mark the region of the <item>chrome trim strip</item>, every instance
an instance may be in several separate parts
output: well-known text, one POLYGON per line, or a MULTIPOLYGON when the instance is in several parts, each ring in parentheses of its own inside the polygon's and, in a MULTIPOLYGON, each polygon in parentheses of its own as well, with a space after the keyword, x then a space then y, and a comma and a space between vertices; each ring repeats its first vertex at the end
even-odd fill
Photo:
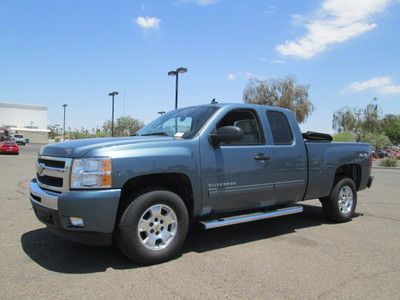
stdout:
POLYGON ((38 167, 41 168, 42 168, 42 172, 39 174, 44 176, 44 175, 61 178, 63 177, 63 173, 65 173, 65 171, 64 169, 60 169, 52 167, 48 167, 41 164, 37 164, 38 167))
POLYGON ((38 179, 37 183, 40 187, 48 190, 52 190, 58 192, 62 192, 63 188, 62 187, 58 187, 47 185, 43 183, 41 183, 38 179))
POLYGON ((30 194, 32 194, 37 197, 38 197, 42 198, 40 202, 34 199, 30 196, 29 197, 31 201, 32 202, 36 204, 50 209, 57 210, 58 210, 58 194, 47 191, 45 191, 40 187, 36 181, 30 181, 29 186, 30 194))
POLYGON ((239 186, 230 186, 219 188, 211 188, 208 190, 209 194, 209 197, 215 197, 223 195, 228 195, 234 193, 258 192, 270 191, 274 189, 274 184, 272 183, 264 183, 260 184, 247 185, 239 186))
POLYGON ((42 175, 43 176, 48 176, 63 179, 63 187, 57 187, 41 183, 38 179, 37 183, 40 187, 54 191, 61 192, 70 190, 70 171, 72 164, 73 159, 71 158, 52 157, 48 156, 40 156, 37 158, 52 161, 60 161, 64 162, 64 168, 59 168, 47 166, 43 163, 36 162, 37 170, 41 170, 38 172, 38 176, 42 175))
POLYGON ((59 168, 46 166, 44 163, 38 163, 37 161, 37 167, 42 168, 42 169, 48 171, 46 172, 51 172, 57 175, 59 175, 59 173, 64 173, 66 171, 65 168, 59 168))
POLYGON ((46 156, 39 156, 39 158, 47 160, 61 161, 65 161, 69 159, 67 158, 58 157, 46 156))
POLYGON ((204 221, 200 222, 206 230, 208 229, 226 226, 231 225, 260 220, 277 217, 287 215, 299 213, 303 211, 303 206, 294 206, 266 212, 259 212, 255 213, 236 216, 220 219, 204 221))
POLYGON ((305 181, 302 179, 300 180, 296 180, 286 181, 276 182, 275 185, 275 189, 279 189, 296 188, 301 187, 303 186, 305 181))

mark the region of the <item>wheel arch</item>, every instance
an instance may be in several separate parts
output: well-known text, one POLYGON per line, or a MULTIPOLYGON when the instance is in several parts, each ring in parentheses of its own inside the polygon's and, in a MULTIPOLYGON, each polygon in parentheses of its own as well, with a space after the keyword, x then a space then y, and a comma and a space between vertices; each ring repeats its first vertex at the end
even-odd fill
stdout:
POLYGON ((186 174, 180 173, 157 173, 155 174, 141 175, 130 179, 125 182, 121 190, 121 194, 118 207, 117 222, 125 209, 133 200, 137 196, 149 189, 156 188, 163 188, 175 193, 181 197, 188 211, 189 218, 193 217, 194 205, 193 188, 190 179, 186 174), (133 193, 133 197, 127 197, 133 193))
POLYGON ((341 178, 348 178, 352 179, 356 187, 357 192, 359 189, 361 184, 362 172, 361 166, 357 164, 347 164, 339 166, 336 170, 334 180, 332 187, 332 189, 341 178))

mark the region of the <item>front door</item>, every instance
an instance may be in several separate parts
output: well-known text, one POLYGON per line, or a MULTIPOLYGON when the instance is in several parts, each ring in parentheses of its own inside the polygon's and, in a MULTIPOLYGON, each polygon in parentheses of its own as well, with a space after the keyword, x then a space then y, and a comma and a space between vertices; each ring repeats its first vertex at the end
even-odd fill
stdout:
POLYGON ((214 147, 207 141, 201 142, 202 165, 203 207, 203 214, 212 213, 230 212, 268 206, 273 200, 273 162, 272 151, 270 147, 266 147, 264 135, 256 110, 247 109, 238 109, 229 112, 221 119, 215 127, 215 130, 220 127, 225 126, 236 126, 241 128, 244 133, 244 138, 239 142, 232 144, 222 144, 218 147, 214 147))

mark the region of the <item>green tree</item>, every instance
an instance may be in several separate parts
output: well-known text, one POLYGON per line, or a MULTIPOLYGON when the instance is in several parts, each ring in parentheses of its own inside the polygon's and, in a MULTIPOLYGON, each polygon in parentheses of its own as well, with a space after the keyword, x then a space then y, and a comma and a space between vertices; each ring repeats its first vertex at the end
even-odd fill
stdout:
MULTIPOLYGON (((123 116, 119 118, 118 118, 116 122, 114 124, 114 136, 128 136, 132 135, 137 131, 144 126, 143 122, 137 119, 133 118, 129 116, 123 116)), ((111 121, 106 121, 103 125, 102 127, 104 132, 107 134, 111 135, 111 121)))
MULTIPOLYGON (((363 132, 366 133, 376 134, 381 131, 381 114, 378 105, 373 103, 371 103, 367 105, 367 106, 363 111, 363 117, 361 125, 363 128, 363 132)), ((373 101, 376 101, 376 98, 374 98, 373 101)))
POLYGON ((378 134, 382 132, 382 123, 380 110, 378 105, 374 103, 377 100, 374 97, 373 101, 364 108, 360 108, 356 107, 353 108, 347 107, 342 108, 336 111, 333 115, 332 124, 332 128, 338 132, 348 132, 354 135, 357 141, 364 140, 367 134, 369 139, 373 136, 378 136, 378 134))
POLYGON ((50 132, 48 134, 48 138, 50 139, 54 139, 57 134, 56 130, 56 126, 52 125, 48 125, 47 128, 50 132))
POLYGON ((362 115, 362 110, 358 108, 353 108, 345 107, 340 109, 333 114, 332 127, 335 130, 339 133, 346 132, 350 133, 354 135, 357 141, 361 140, 362 134, 362 123, 361 119, 362 115))
POLYGON ((368 143, 375 148, 380 149, 381 149, 390 144, 390 139, 383 133, 367 133, 363 136, 362 141, 368 143))
POLYGON ((355 136, 356 142, 361 141, 369 143, 376 148, 382 148, 392 143, 400 142, 400 122, 397 130, 395 125, 397 121, 397 116, 391 115, 387 115, 383 117, 379 105, 374 102, 378 99, 374 98, 373 101, 364 108, 353 108, 345 107, 340 109, 333 114, 332 125, 333 129, 339 133, 343 133, 347 132, 355 136))
POLYGON ((399 145, 400 143, 400 116, 397 116, 397 118, 393 123, 389 124, 384 124, 384 131, 393 144, 399 145))
POLYGON ((341 133, 337 133, 332 136, 333 137, 333 141, 342 142, 352 142, 356 141, 356 139, 353 134, 352 134, 348 132, 339 132, 341 133))
POLYGON ((267 81, 254 78, 249 80, 243 92, 243 101, 247 103, 266 105, 270 105, 282 107, 292 110, 295 114, 298 122, 302 123, 310 116, 314 109, 314 106, 309 98, 309 85, 298 84, 295 78, 291 76, 289 76, 283 79, 275 79, 267 81))
POLYGON ((396 122, 400 119, 400 115, 388 114, 386 114, 382 119, 382 124, 383 130, 385 130, 390 127, 395 126, 396 122))

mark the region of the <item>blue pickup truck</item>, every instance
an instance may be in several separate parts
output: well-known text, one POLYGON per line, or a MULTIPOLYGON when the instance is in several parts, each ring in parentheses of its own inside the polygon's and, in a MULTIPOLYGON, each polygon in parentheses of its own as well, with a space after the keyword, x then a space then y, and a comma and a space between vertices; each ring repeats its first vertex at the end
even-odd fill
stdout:
POLYGON ((351 219, 356 208, 357 192, 371 186, 371 152, 369 144, 357 143, 333 143, 329 136, 310 132, 302 134, 292 112, 283 108, 242 104, 211 104, 196 106, 170 111, 141 129, 133 137, 117 138, 87 139, 53 144, 43 147, 38 156, 36 177, 30 183, 30 200, 38 219, 46 225, 50 231, 75 241, 97 245, 109 245, 115 241, 123 253, 136 263, 149 264, 165 261, 175 257, 181 252, 191 222, 198 222, 207 229, 302 212, 302 207, 294 203, 310 199, 320 199, 326 216, 334 222, 343 222, 351 219))

